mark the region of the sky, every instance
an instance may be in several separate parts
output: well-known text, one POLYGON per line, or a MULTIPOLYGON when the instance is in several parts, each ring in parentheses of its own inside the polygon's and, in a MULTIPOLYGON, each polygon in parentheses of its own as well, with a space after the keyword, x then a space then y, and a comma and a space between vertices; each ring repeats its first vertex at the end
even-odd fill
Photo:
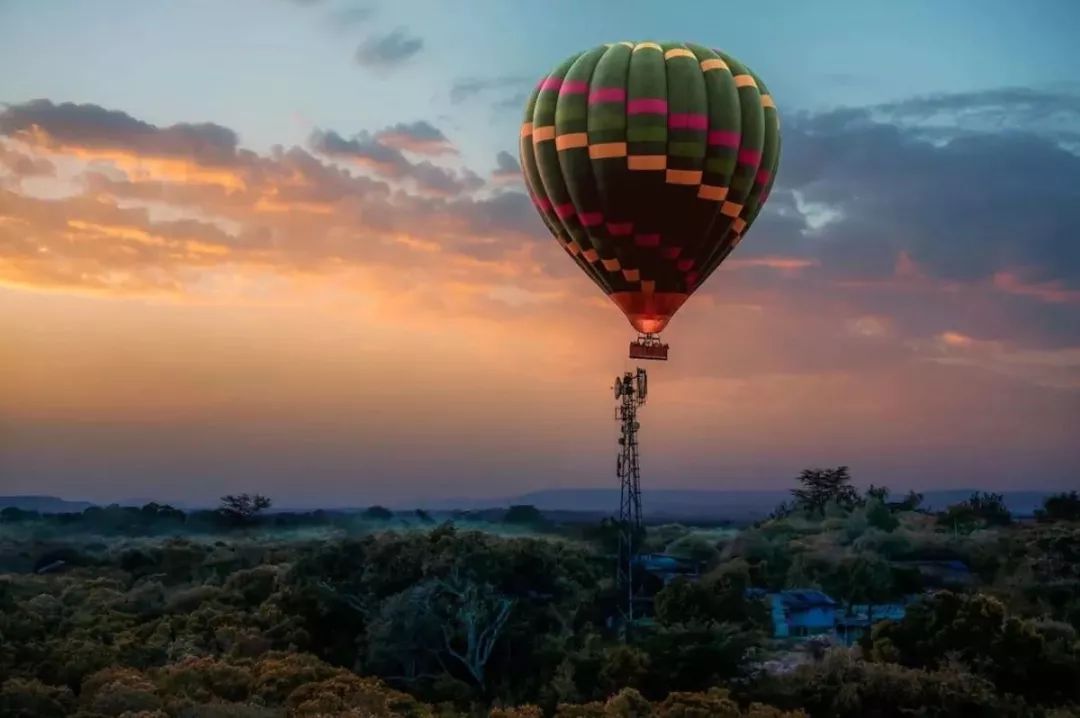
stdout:
POLYGON ((649 364, 651 395, 641 414, 644 488, 787 489, 802 467, 849 464, 857 483, 909 488, 1067 489, 1080 487, 1080 65, 1080 8, 1073 2, 858 2, 469 2, 304 0, 0 2, 0 143, 0 494, 49 494, 100 501, 147 499, 205 503, 226 492, 257 491, 289 506, 414 504, 446 497, 501 497, 544 488, 616 486, 613 377, 634 366, 624 355, 634 331, 548 235, 520 182, 516 148, 525 95, 564 56, 609 41, 678 40, 724 48, 766 81, 782 115, 783 154, 768 205, 738 248, 664 331, 672 360, 649 364))

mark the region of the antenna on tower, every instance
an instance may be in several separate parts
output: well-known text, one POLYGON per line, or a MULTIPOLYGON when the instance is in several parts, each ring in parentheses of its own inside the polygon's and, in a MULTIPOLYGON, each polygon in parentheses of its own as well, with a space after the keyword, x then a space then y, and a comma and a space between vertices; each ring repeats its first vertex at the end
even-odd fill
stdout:
POLYGON ((647 393, 647 375, 645 369, 637 368, 635 372, 627 372, 615 380, 614 393, 619 403, 616 408, 615 417, 621 424, 616 470, 620 482, 619 547, 616 584, 623 618, 622 625, 625 633, 634 618, 634 601, 636 590, 634 582, 634 566, 644 533, 642 517, 639 455, 637 433, 640 427, 636 417, 637 409, 645 404, 647 393))

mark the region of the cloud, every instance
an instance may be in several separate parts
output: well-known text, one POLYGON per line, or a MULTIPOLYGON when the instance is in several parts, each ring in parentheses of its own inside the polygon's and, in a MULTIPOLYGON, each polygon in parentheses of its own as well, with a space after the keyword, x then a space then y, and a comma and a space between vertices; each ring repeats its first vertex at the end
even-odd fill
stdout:
MULTIPOLYGON (((967 134, 941 143, 922 136, 918 129, 882 120, 868 110, 845 110, 817 115, 793 117, 784 128, 784 154, 778 176, 778 192, 791 191, 808 232, 805 238, 785 237, 786 243, 811 250, 821 262, 822 272, 837 278, 892 279, 902 257, 932 279, 948 282, 993 282, 995 275, 1022 267, 1026 284, 1054 290, 1028 294, 1049 299, 1080 288, 1080 245, 1072 239, 1080 222, 1080 158, 1048 137, 1031 132, 1002 131, 967 134)), ((998 288, 1015 291, 1018 286, 998 278, 998 288)))
MULTIPOLYGON (((39 125, 7 111, 5 131, 19 136, 21 154, 49 152, 84 164, 69 200, 35 200, 10 190, 0 198, 5 255, 2 281, 27 286, 37 277, 48 286, 82 286, 99 291, 205 292, 206 277, 229 270, 286 276, 359 271, 381 283, 402 272, 419 285, 411 296, 419 304, 448 292, 425 312, 452 299, 456 311, 486 311, 481 298, 494 291, 513 312, 548 312, 553 302, 595 300, 599 312, 609 308, 548 237, 526 195, 507 183, 520 174, 512 153, 498 152, 487 196, 483 179, 471 170, 411 160, 401 148, 440 140, 442 133, 430 123, 406 123, 349 137, 330 129, 312 132, 309 151, 296 147, 257 154, 228 142, 180 144, 174 133, 102 107, 96 113, 64 113, 81 121, 61 123, 47 113, 36 113, 39 125), (165 223, 180 216, 203 223, 183 230, 165 223), (115 210, 143 206, 147 214, 115 216, 115 210), (133 136, 111 129, 122 124, 132 128, 133 136), (525 296, 545 298, 539 303, 518 301, 525 296), (228 250, 214 256, 206 246, 228 250)), ((806 312, 819 312, 843 341, 902 341, 956 330, 972 336, 1007 337, 1015 347, 1054 351, 1080 342, 1074 319, 1077 287, 1066 229, 1073 220, 1077 158, 1044 137, 989 132, 940 144, 864 110, 795 116, 785 123, 785 146, 778 186, 748 237, 693 302, 772 316, 791 312, 788 335, 807 325, 806 312), (1002 212, 1001 196, 1024 212, 1002 212), (1047 188, 1046 176, 1060 177, 1063 182, 1047 188), (992 171, 1004 157, 1009 173, 992 171)), ((804 367, 847 361, 839 350, 804 367)), ((236 137, 229 131, 211 133, 208 138, 236 137)))
POLYGON ((457 172, 424 161, 411 166, 409 176, 416 184, 419 190, 424 193, 451 197, 473 191, 483 186, 484 182, 478 175, 467 169, 457 172))
POLYGON ((238 142, 236 133, 225 127, 212 123, 179 123, 166 127, 159 127, 136 119, 121 111, 106 109, 94 104, 54 103, 46 99, 39 99, 20 104, 6 105, 0 113, 0 134, 18 138, 32 137, 32 143, 59 150, 95 150, 131 152, 154 157, 181 157, 208 164, 227 164, 235 158, 238 142))
POLYGON ((458 104, 478 95, 491 92, 514 91, 515 98, 522 93, 522 88, 531 88, 538 78, 532 78, 516 75, 509 75, 500 77, 486 78, 471 77, 458 79, 452 84, 449 97, 452 103, 458 104))
POLYGON ((1004 341, 979 339, 956 331, 946 331, 926 341, 913 343, 914 348, 924 355, 924 360, 947 366, 974 367, 980 370, 1017 379, 1040 386, 1057 389, 1080 390, 1080 346, 1061 349, 1028 349, 1015 347, 1004 341))
POLYGON ((347 31, 352 29, 357 26, 365 24, 373 18, 375 14, 375 9, 370 6, 359 5, 337 9, 331 12, 327 19, 334 29, 341 31, 347 31))
POLYGON ((518 160, 510 153, 506 151, 500 151, 496 156, 496 167, 492 174, 492 180, 497 183, 522 183, 521 169, 518 160))
POLYGON ((404 28, 397 28, 389 33, 381 35, 374 35, 365 40, 356 50, 355 57, 358 64, 374 68, 387 68, 401 64, 421 51, 424 45, 422 38, 410 35, 404 28))
POLYGON ((6 172, 15 179, 20 180, 27 177, 33 177, 54 176, 56 167, 46 158, 30 153, 23 152, 12 143, 0 141, 0 171, 6 172))
POLYGON ((483 186, 484 181, 469 169, 456 171, 424 161, 414 163, 408 160, 399 148, 403 146, 421 147, 431 154, 431 140, 424 137, 441 136, 441 132, 426 123, 415 123, 411 125, 397 125, 374 134, 362 133, 351 139, 346 139, 333 131, 315 130, 309 138, 310 147, 320 154, 367 168, 384 177, 408 182, 422 194, 449 197, 474 191, 483 186))
POLYGON ((401 177, 407 173, 411 164, 397 148, 384 144, 368 134, 362 134, 347 140, 335 132, 315 129, 309 139, 309 144, 317 152, 326 156, 347 160, 358 165, 370 167, 380 174, 390 177, 401 177))
POLYGON ((1018 130, 1042 134, 1070 142, 1080 140, 1080 94, 1057 92, 1021 87, 1009 87, 958 93, 942 93, 911 98, 896 102, 883 104, 873 108, 874 112, 893 121, 926 128, 930 127, 938 129, 941 136, 954 136, 976 132, 997 132, 1018 130))
POLYGON ((416 154, 429 155, 457 154, 457 151, 442 131, 425 121, 421 120, 410 123, 399 123, 375 133, 374 139, 386 146, 416 154))

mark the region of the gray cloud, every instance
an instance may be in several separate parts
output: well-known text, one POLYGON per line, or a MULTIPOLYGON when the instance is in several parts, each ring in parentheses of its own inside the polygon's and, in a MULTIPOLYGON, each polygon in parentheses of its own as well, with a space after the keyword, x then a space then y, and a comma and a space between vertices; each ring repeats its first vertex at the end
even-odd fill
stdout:
POLYGON ((166 127, 159 127, 136 119, 121 111, 109 110, 93 104, 54 103, 46 99, 39 99, 20 104, 5 105, 0 113, 0 135, 12 136, 38 128, 46 133, 51 142, 64 146, 135 152, 148 155, 180 157, 210 164, 221 164, 233 161, 237 153, 238 137, 231 129, 212 123, 179 123, 166 127))
POLYGON ((388 33, 369 37, 356 49, 355 58, 358 64, 369 67, 386 68, 400 64, 417 54, 424 47, 422 38, 410 35, 404 28, 398 28, 388 33))
POLYGON ((492 174, 492 178, 496 181, 505 182, 519 181, 521 178, 521 169, 518 160, 510 153, 506 151, 500 151, 496 156, 496 167, 492 174))
POLYGON ((376 134, 362 133, 351 139, 347 139, 333 131, 315 130, 309 138, 309 144, 313 150, 328 157, 345 160, 371 168, 380 175, 390 178, 411 181, 424 194, 450 196, 471 192, 483 186, 483 180, 468 169, 458 172, 424 161, 417 163, 410 162, 396 146, 384 144, 380 136, 400 140, 405 136, 399 128, 415 129, 419 124, 422 134, 441 136, 441 132, 429 124, 422 122, 411 125, 398 125, 376 134))
POLYGON ((409 123, 399 123, 379 131, 375 133, 374 138, 383 145, 420 154, 436 155, 457 153, 452 144, 442 131, 426 121, 422 120, 409 123))
POLYGON ((479 94, 495 91, 508 91, 519 90, 514 96, 519 96, 521 87, 529 87, 535 82, 536 78, 530 78, 522 76, 509 75, 500 77, 488 78, 462 78, 454 82, 450 91, 450 101, 456 104, 463 102, 479 94))
POLYGON ((372 19, 375 14, 374 8, 370 6, 353 6, 335 10, 329 14, 327 21, 336 29, 342 31, 349 30, 359 25, 363 25, 372 19))
MULTIPOLYGON (((891 274, 901 252, 929 276, 956 281, 990 280, 997 272, 1021 270, 1031 282, 1059 281, 1070 287, 1080 286, 1080 244, 1072 238, 1080 222, 1080 159, 1050 138, 1033 133, 1010 130, 965 134, 944 142, 931 142, 915 128, 874 118, 869 110, 847 110, 793 118, 784 127, 784 154, 778 176, 779 188, 797 192, 805 201, 830 208, 839 218, 817 232, 815 246, 826 270, 865 277, 891 274)), ((801 236, 795 243, 807 244, 801 236)))
POLYGON ((1039 90, 1021 87, 1011 87, 959 93, 929 95, 881 105, 871 109, 875 115, 903 125, 921 127, 928 137, 942 139, 987 132, 1020 131, 1053 139, 1080 155, 1080 93, 1039 90))
POLYGON ((363 133, 351 139, 346 139, 334 131, 326 131, 315 129, 309 139, 309 144, 313 150, 326 156, 341 159, 346 159, 373 167, 385 176, 396 177, 406 174, 411 164, 398 149, 383 144, 367 133, 363 133))

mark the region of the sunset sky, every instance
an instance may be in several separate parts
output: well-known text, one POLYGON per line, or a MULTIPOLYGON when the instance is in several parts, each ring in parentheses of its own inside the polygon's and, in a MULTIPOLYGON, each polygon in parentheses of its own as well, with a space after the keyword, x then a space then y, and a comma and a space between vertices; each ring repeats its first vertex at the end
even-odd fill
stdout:
POLYGON ((782 116, 783 156, 767 208, 734 254, 677 315, 666 332, 672 360, 649 364, 651 397, 642 412, 643 485, 647 488, 785 489, 803 466, 849 464, 858 483, 907 488, 1066 489, 1080 485, 1080 5, 1070 0, 1035 2, 592 2, 265 0, 44 2, 0 1, 0 494, 49 494, 103 501, 138 498, 205 503, 226 492, 259 491, 288 506, 406 504, 434 497, 499 497, 541 488, 615 486, 612 379, 633 365, 624 355, 634 331, 549 236, 524 192, 517 164, 518 127, 527 91, 567 54, 608 41, 675 39, 719 47, 745 62, 768 83, 782 116))

